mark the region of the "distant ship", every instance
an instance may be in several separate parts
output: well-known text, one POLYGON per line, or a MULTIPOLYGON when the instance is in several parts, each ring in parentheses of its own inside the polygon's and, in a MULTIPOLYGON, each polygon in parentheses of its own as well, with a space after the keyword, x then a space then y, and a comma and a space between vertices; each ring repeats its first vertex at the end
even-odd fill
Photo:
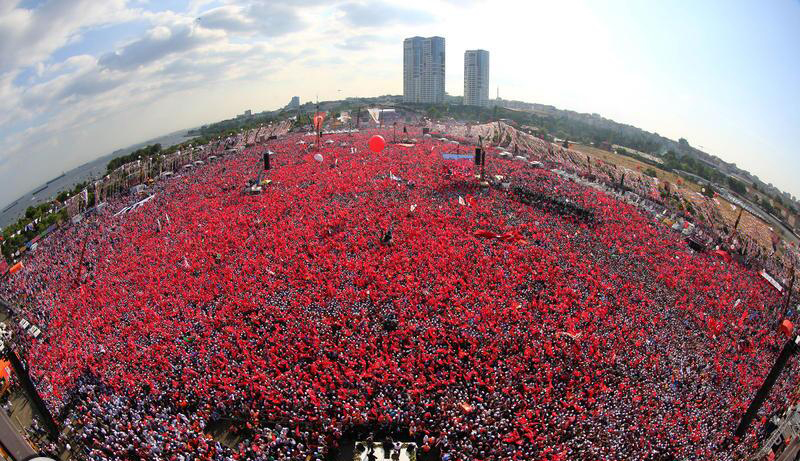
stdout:
POLYGON ((63 173, 59 176, 48 181, 47 181, 46 185, 48 185, 59 179, 64 177, 66 173, 62 172, 63 173))
POLYGON ((15 201, 4 209, 3 208, 2 213, 4 213, 8 211, 13 207, 18 204, 18 200, 16 201, 15 201))
POLYGON ((34 196, 40 192, 48 188, 49 182, 40 188, 34 191, 33 191, 31 195, 34 196))

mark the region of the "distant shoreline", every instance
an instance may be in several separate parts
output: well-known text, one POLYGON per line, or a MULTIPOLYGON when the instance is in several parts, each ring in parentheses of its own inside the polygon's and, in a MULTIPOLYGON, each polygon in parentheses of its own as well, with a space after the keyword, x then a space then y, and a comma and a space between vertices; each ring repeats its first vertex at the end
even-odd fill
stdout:
POLYGON ((34 206, 50 200, 63 190, 71 189, 77 184, 93 177, 105 176, 107 163, 114 158, 126 155, 144 146, 159 143, 165 148, 174 145, 179 144, 198 136, 196 135, 189 135, 190 129, 182 129, 102 155, 90 161, 80 165, 57 176, 10 201, 5 205, 0 215, 0 229, 13 224, 25 211, 30 206, 34 206), (45 191, 49 193, 36 196, 45 191))
POLYGON ((66 173, 62 172, 62 174, 48 181, 47 181, 46 185, 49 185, 54 182, 60 179, 66 175, 66 173))

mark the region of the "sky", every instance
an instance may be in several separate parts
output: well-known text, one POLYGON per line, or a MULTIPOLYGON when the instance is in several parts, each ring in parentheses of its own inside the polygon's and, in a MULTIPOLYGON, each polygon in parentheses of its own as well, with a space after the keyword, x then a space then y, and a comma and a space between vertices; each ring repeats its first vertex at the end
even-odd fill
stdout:
POLYGON ((463 52, 470 48, 490 51, 490 95, 510 99, 554 105, 559 108, 594 113, 675 139, 686 138, 691 144, 747 170, 800 198, 800 0, 750 1, 605 1, 355 0, 0 0, 0 206, 4 206, 54 176, 112 151, 177 130, 225 119, 250 109, 256 112, 281 108, 296 94, 303 101, 402 93, 402 41, 405 37, 438 35, 446 38, 446 91, 452 95, 463 95, 463 52))

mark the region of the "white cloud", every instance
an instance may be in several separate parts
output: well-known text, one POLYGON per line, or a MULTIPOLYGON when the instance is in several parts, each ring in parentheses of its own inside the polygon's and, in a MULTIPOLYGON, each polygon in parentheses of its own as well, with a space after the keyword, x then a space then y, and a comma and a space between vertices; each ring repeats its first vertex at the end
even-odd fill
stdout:
POLYGON ((224 34, 208 30, 186 22, 173 25, 171 27, 160 25, 148 31, 145 36, 124 46, 119 50, 103 55, 99 60, 100 66, 113 70, 130 71, 162 59, 168 56, 189 51, 223 38, 224 34))
POLYGON ((49 58, 52 52, 60 48, 76 37, 83 29, 99 25, 125 21, 134 17, 134 13, 126 9, 124 0, 51 0, 34 10, 24 9, 17 5, 0 12, 0 74, 36 64, 49 58))
MULTIPOLYGON (((138 19, 145 18, 154 25, 139 37, 97 57, 88 55, 72 56, 60 62, 48 62, 51 53, 70 41, 89 24, 101 24, 105 22, 77 21, 48 38, 46 47, 37 43, 30 46, 43 49, 37 59, 8 59, 4 62, 10 69, 0 75, 0 105, 0 133, 6 132, 0 139, 0 176, 9 180, 0 182, 0 203, 34 184, 51 173, 40 168, 44 160, 54 168, 67 169, 104 152, 96 149, 116 148, 141 140, 138 136, 158 134, 136 129, 110 131, 119 135, 112 137, 103 132, 104 142, 94 142, 90 133, 98 133, 99 125, 107 126, 110 120, 120 120, 126 114, 142 113, 150 105, 162 105, 163 100, 173 100, 174 95, 198 91, 202 93, 230 81, 262 78, 262 72, 273 71, 278 64, 296 55, 259 40, 232 41, 230 31, 205 27, 188 15, 172 12, 142 13, 138 19), (19 87, 14 85, 14 77, 24 66, 35 65, 34 82, 29 79, 19 87), (24 173, 10 176, 11 171, 24 173)), ((44 17, 44 12, 15 9, 0 18, 0 24, 6 24, 21 15, 30 17, 19 30, 33 29, 32 24, 44 17)), ((22 34, 14 32, 23 41, 22 34)), ((31 48, 19 45, 22 50, 31 48)))
POLYGON ((257 34, 269 37, 273 37, 283 35, 303 29, 306 25, 296 12, 293 6, 272 1, 252 2, 245 6, 231 4, 212 9, 204 13, 199 17, 198 21, 204 28, 224 30, 231 33, 242 34, 257 34))

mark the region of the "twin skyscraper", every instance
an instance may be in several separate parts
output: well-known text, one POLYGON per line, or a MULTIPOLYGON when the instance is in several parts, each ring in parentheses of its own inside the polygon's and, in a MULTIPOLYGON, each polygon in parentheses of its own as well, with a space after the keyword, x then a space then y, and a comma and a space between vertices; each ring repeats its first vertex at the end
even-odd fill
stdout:
MULTIPOLYGON (((445 39, 441 37, 412 37, 404 40, 403 80, 403 102, 439 104, 444 102, 445 90, 445 39)), ((464 105, 484 106, 488 105, 489 81, 489 52, 484 50, 466 50, 464 57, 464 105)))

